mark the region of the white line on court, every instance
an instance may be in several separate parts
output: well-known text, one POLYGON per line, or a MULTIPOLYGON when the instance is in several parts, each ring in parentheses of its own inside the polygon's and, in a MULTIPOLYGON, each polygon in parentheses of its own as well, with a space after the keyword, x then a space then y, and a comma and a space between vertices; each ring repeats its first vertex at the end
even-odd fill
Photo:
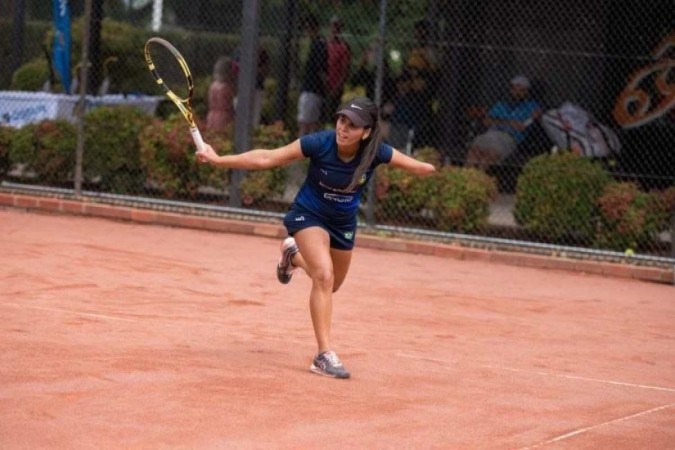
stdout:
MULTIPOLYGON (((73 310, 20 304, 11 302, 5 302, 0 305, 20 308, 33 309, 38 310, 89 317, 106 320, 119 321, 135 323, 141 323, 143 320, 103 314, 91 313, 73 310)), ((296 339, 296 340, 285 337, 278 337, 271 335, 255 336, 254 337, 272 341, 301 344, 305 344, 307 341, 296 339)), ((226 331, 225 334, 236 337, 245 338, 254 338, 253 333, 233 331, 226 331)), ((181 325, 186 323, 191 324, 196 324, 202 326, 208 324, 219 327, 223 325, 215 322, 191 321, 186 322, 184 320, 181 325)), ((168 323, 163 326, 178 326, 178 324, 168 323)), ((171 320, 171 316, 165 318, 171 320)), ((156 318, 151 319, 156 321, 156 318)))
POLYGON ((129 322, 138 322, 138 320, 121 317, 102 314, 91 313, 76 311, 65 309, 45 307, 21 304, 13 303, 2 303, 6 306, 11 306, 19 308, 23 308, 41 310, 53 312, 58 312, 62 313, 79 315, 101 319, 122 321, 129 322))
POLYGON ((520 450, 527 450, 536 448, 564 440, 589 431, 597 428, 627 420, 674 407, 675 403, 664 405, 644 411, 620 418, 576 430, 556 437, 536 444, 534 445, 520 448, 520 450))
MULTIPOLYGON (((615 385, 635 388, 655 390, 670 392, 675 392, 674 388, 663 387, 615 381, 611 380, 598 379, 587 377, 549 372, 501 366, 478 364, 481 367, 498 370, 517 372, 553 377, 595 382, 615 385)), ((398 353, 396 356, 447 365, 449 361, 413 355, 398 353)), ((456 361, 456 364, 461 364, 461 361, 456 361)))
POLYGON ((615 385, 622 386, 671 392, 675 392, 675 389, 666 387, 638 384, 608 380, 598 379, 587 377, 541 371, 521 369, 508 367, 488 365, 480 365, 482 367, 516 372, 520 372, 554 377, 570 379, 596 382, 615 385))

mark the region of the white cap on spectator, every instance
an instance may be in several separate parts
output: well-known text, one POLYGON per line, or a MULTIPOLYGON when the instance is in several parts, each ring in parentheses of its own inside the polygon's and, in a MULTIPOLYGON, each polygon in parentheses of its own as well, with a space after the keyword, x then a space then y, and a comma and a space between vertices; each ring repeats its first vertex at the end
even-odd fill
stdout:
POLYGON ((528 78, 522 75, 518 75, 518 76, 513 77, 510 82, 513 85, 515 85, 523 87, 527 89, 531 88, 530 87, 530 82, 528 78))

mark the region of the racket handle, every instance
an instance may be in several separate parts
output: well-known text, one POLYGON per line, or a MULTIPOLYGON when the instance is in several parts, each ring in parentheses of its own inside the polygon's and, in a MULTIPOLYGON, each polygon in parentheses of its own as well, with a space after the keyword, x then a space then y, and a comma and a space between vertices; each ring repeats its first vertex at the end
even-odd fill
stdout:
POLYGON ((204 143, 200 132, 198 128, 194 127, 189 129, 192 135, 194 141, 196 145, 198 151, 202 151, 204 147, 204 143))

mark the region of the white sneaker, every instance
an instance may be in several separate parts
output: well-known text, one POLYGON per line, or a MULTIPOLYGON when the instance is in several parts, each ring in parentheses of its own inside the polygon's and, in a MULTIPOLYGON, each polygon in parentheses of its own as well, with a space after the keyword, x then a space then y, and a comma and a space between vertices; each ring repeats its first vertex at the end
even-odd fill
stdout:
POLYGON ((282 241, 280 249, 281 251, 281 257, 277 266, 277 279, 283 284, 287 284, 291 281, 292 274, 295 269, 291 261, 294 254, 298 253, 299 250, 293 237, 288 237, 282 241))
POLYGON ((320 354, 316 355, 310 367, 310 370, 315 373, 326 376, 336 378, 346 379, 350 378, 350 373, 345 368, 337 355, 334 351, 327 351, 320 354))

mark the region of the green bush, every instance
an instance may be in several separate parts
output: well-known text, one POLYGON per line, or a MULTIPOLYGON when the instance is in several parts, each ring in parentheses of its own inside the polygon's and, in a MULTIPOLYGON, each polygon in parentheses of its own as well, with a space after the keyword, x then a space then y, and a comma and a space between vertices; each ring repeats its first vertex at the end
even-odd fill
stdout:
POLYGON ((432 177, 435 185, 435 191, 429 199, 428 204, 431 208, 439 230, 466 233, 476 232, 485 228, 488 223, 490 202, 497 196, 497 188, 495 180, 477 169, 467 168, 446 167, 432 177))
POLYGON ((659 233, 667 228, 670 214, 669 206, 666 200, 668 195, 655 192, 643 192, 635 183, 614 182, 607 185, 598 200, 600 217, 600 223, 594 244, 599 247, 622 251, 628 249, 634 250, 653 246, 659 233))
MULTIPOLYGON (((435 193, 437 189, 437 183, 434 177, 420 178, 403 170, 394 168, 388 165, 384 165, 379 168, 375 178, 376 217, 385 220, 396 220, 406 215, 411 216, 419 215, 426 206, 429 200, 435 193)), ((433 164, 438 170, 441 166, 442 155, 436 149, 429 147, 418 149, 415 155, 416 159, 433 164)))
MULTIPOLYGON (((144 128, 139 138, 140 144, 140 162, 146 173, 149 181, 162 191, 165 197, 195 199, 200 187, 211 187, 222 190, 228 181, 228 171, 205 164, 198 164, 194 155, 196 148, 184 118, 177 114, 166 120, 154 119, 151 124, 144 128)), ((205 131, 203 135, 204 139, 216 149, 219 154, 225 154, 232 153, 233 148, 231 142, 221 135, 216 135, 205 131)))
POLYGON ((41 182, 48 184, 62 184, 72 181, 75 168, 76 131, 74 125, 64 120, 46 120, 39 123, 26 125, 16 132, 10 146, 10 163, 15 164, 24 164, 24 171, 34 172, 41 182))
POLYGON ((107 191, 125 194, 142 192, 145 182, 145 176, 140 163, 140 147, 138 138, 142 130, 151 123, 152 117, 132 106, 103 106, 92 109, 85 116, 85 144, 83 169, 85 178, 91 180, 100 180, 102 188, 107 191))
POLYGON ((7 126, 0 126, 0 180, 7 174, 11 167, 10 162, 10 146, 17 129, 7 126))
POLYGON ((434 148, 427 147, 417 150, 414 156, 418 160, 433 164, 437 170, 432 176, 421 178, 402 170, 385 165, 379 169, 375 180, 376 208, 376 216, 381 220, 395 221, 403 219, 408 223, 411 218, 417 220, 426 215, 430 219, 425 221, 442 231, 465 232, 475 232, 485 227, 488 222, 490 202, 495 198, 497 191, 494 180, 482 172, 474 169, 442 167, 442 155, 434 148))
POLYGON ((38 58, 24 64, 15 71, 12 77, 10 89, 21 91, 41 91, 43 88, 45 83, 49 78, 49 71, 47 61, 43 58, 38 58))
MULTIPOLYGON (((240 186, 240 191, 242 203, 247 206, 274 199, 281 196, 284 192, 286 181, 286 170, 282 166, 268 170, 247 171, 240 186)), ((262 125, 255 130, 252 141, 252 148, 261 149, 274 149, 286 145, 291 142, 290 132, 284 128, 281 123, 270 125, 262 125)))
POLYGON ((541 155, 534 158, 525 165, 517 183, 514 216, 517 222, 528 230, 539 234, 546 239, 565 242, 570 239, 582 242, 590 242, 595 234, 598 214, 598 199, 611 179, 610 175, 597 163, 569 152, 541 155))

